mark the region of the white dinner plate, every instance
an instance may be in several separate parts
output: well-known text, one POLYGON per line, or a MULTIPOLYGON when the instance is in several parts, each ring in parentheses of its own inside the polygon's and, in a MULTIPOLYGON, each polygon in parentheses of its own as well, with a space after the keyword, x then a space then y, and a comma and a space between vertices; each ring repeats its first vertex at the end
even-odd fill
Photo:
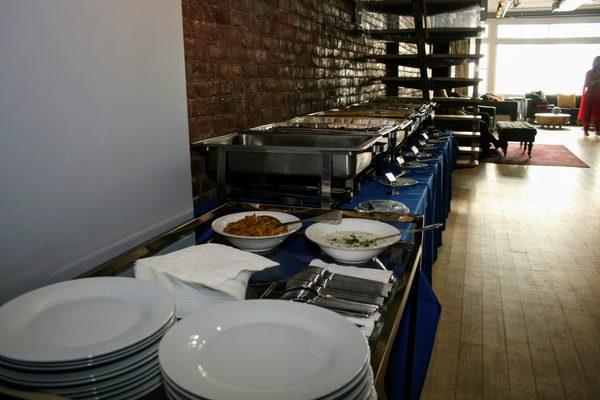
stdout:
POLYGON ((357 376, 369 359, 369 349, 365 338, 351 322, 331 311, 315 306, 278 300, 250 300, 215 305, 183 319, 165 334, 159 348, 159 360, 164 373, 174 384, 197 397, 212 399, 225 398, 242 398, 246 400, 259 400, 269 397, 283 400, 300 399, 319 399, 344 387, 357 376))
POLYGON ((353 399, 358 400, 367 400, 370 398, 371 392, 373 385, 373 374, 371 370, 365 385, 363 386, 361 392, 353 399))
POLYGON ((155 362, 146 364, 137 369, 122 375, 117 376, 107 380, 98 382, 94 382, 87 385, 75 386, 71 386, 63 388, 51 388, 45 389, 49 392, 68 397, 86 396, 93 395, 98 395, 121 388, 132 386, 136 382, 143 380, 148 376, 160 372, 160 368, 158 364, 158 358, 155 362))
POLYGON ((132 381, 130 385, 100 394, 92 394, 87 396, 77 397, 78 399, 87 400, 97 400, 110 399, 112 400, 116 398, 129 399, 138 398, 142 396, 138 394, 140 391, 146 393, 155 389, 162 383, 162 378, 159 371, 152 374, 148 375, 137 381, 132 381), (123 397, 128 396, 130 397, 123 397))
POLYGON ((139 279, 119 277, 100 277, 66 281, 41 288, 22 295, 0 307, 0 355, 6 359, 36 363, 48 362, 52 363, 90 359, 115 352, 136 344, 150 336, 164 326, 171 318, 175 305, 173 297, 165 290, 157 284, 139 279))
POLYGON ((130 390, 147 381, 151 377, 157 378, 160 373, 160 369, 157 362, 149 367, 145 367, 139 371, 135 377, 131 376, 121 378, 119 377, 104 382, 106 385, 97 390, 94 386, 90 386, 88 390, 82 390, 78 387, 78 391, 71 393, 71 391, 63 390, 52 390, 48 389, 48 392, 61 396, 72 398, 91 397, 104 397, 111 396, 117 393, 130 390))
POLYGON ((138 352, 161 339, 164 334, 175 321, 174 313, 172 317, 165 326, 148 338, 140 342, 121 351, 114 352, 104 356, 78 362, 58 363, 34 363, 18 362, 11 360, 5 360, 0 358, 0 366, 31 372, 56 373, 66 372, 71 370, 96 367, 121 360, 138 352))
MULTIPOLYGON (((369 362, 367 362, 357 377, 354 378, 349 384, 337 391, 331 394, 321 398, 318 400, 346 400, 354 398, 357 394, 361 392, 364 387, 364 384, 370 379, 372 384, 372 370, 369 362)), ((175 396, 186 400, 194 400, 199 398, 179 387, 169 379, 169 377, 163 374, 164 385, 177 395, 175 396)))
POLYGON ((137 385, 126 391, 119 394, 113 395, 96 396, 84 397, 80 400, 101 400, 105 399, 116 400, 131 400, 138 399, 153 391, 162 385, 162 379, 160 374, 154 377, 149 381, 143 384, 137 385))
POLYGON ((152 359, 157 355, 158 343, 143 350, 131 357, 119 362, 108 364, 95 368, 63 373, 38 373, 15 370, 0 367, 0 377, 5 380, 18 384, 29 385, 36 385, 42 387, 52 387, 84 384, 95 381, 100 381, 127 372, 152 359))

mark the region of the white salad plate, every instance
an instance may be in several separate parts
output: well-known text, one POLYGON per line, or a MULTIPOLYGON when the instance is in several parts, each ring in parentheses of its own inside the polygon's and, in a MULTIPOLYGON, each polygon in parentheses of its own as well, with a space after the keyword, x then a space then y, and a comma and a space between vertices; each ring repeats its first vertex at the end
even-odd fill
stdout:
POLYGON ((270 398, 285 400, 300 399, 321 399, 344 388, 357 377, 369 361, 369 348, 365 338, 351 322, 331 311, 315 306, 277 300, 249 300, 214 305, 185 318, 166 333, 159 346, 159 362, 164 375, 180 393, 187 393, 191 398, 256 400, 270 398))
POLYGON ((123 350, 144 340, 165 326, 172 317, 175 305, 172 296, 157 284, 137 279, 120 277, 101 277, 71 280, 40 288, 18 297, 0 307, 0 355, 6 361, 14 360, 18 362, 37 363, 56 363, 87 360, 123 350))
POLYGON ((302 225, 299 219, 293 215, 281 212, 263 211, 248 211, 229 214, 218 218, 212 222, 211 227, 217 233, 224 236, 229 242, 240 249, 252 252, 262 252, 272 250, 280 244, 289 236, 301 228, 302 225), (264 216, 269 216, 275 218, 282 223, 298 221, 298 223, 287 225, 288 231, 279 235, 267 236, 243 236, 226 233, 224 230, 228 224, 238 221, 249 215, 264 216))
POLYGON ((354 234, 367 234, 376 237, 382 237, 396 234, 400 234, 400 231, 392 225, 378 221, 366 219, 354 218, 344 218, 341 223, 336 225, 324 223, 316 223, 310 226, 305 230, 305 234, 308 239, 319 246, 321 250, 338 262, 349 264, 361 264, 370 261, 388 247, 398 241, 400 236, 378 241, 372 246, 364 247, 348 247, 339 242, 337 243, 327 239, 334 235, 337 237, 354 234))

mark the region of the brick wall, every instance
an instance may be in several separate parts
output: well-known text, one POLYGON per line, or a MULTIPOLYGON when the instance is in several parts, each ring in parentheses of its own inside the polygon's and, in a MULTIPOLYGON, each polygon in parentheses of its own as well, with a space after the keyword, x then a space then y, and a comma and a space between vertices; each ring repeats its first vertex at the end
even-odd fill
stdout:
MULTIPOLYGON (((370 78, 384 75, 385 66, 361 60, 364 54, 385 52, 385 46, 361 36, 353 22, 354 6, 352 1, 344 0, 183 0, 184 36, 190 138, 191 142, 244 128, 286 119, 302 114, 348 104, 384 94, 383 85, 369 83, 370 78)), ((362 28, 385 28, 388 24, 388 16, 365 13, 362 20, 362 28)), ((202 162, 194 157, 193 162, 194 177, 198 178, 202 172, 202 162)), ((206 192, 206 186, 199 191, 206 192)))

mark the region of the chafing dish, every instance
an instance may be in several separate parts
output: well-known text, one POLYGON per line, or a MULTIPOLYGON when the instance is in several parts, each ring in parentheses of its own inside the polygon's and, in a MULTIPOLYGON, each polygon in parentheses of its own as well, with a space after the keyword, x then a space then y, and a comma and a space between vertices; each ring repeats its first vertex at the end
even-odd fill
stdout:
POLYGON ((298 117, 288 121, 264 125, 253 128, 251 131, 267 131, 277 133, 302 133, 306 134, 359 135, 377 135, 383 138, 387 138, 390 152, 392 157, 382 157, 390 160, 394 158, 396 148, 404 139, 406 135, 406 128, 413 122, 409 120, 403 121, 393 120, 373 121, 374 119, 370 118, 370 125, 364 124, 369 118, 365 118, 359 119, 355 117, 351 117, 344 119, 344 117, 329 117, 321 115, 307 115, 309 116, 298 117), (334 122, 327 119, 336 119, 334 122))
POLYGON ((331 202, 332 184, 353 185, 354 178, 369 167, 374 155, 388 150, 385 138, 372 134, 335 134, 275 132, 243 132, 216 137, 194 143, 191 147, 206 153, 207 168, 209 175, 215 175, 220 196, 225 197, 226 180, 236 180, 248 183, 273 176, 272 182, 277 182, 276 177, 292 180, 320 180, 320 194, 323 207, 329 207, 331 202))

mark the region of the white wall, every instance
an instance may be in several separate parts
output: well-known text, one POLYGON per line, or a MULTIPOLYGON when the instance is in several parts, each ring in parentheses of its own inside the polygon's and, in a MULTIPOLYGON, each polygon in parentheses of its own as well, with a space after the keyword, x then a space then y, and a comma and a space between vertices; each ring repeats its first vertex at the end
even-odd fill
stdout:
POLYGON ((0 0, 0 304, 16 295, 42 285, 72 277, 193 216, 186 102, 181 0, 0 0))

